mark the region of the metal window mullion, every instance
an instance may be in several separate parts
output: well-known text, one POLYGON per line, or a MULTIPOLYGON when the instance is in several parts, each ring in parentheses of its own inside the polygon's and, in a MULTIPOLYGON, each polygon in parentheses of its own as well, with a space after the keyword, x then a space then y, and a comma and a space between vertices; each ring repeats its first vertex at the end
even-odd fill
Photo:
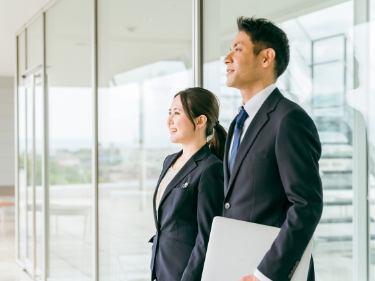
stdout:
POLYGON ((202 38, 203 32, 203 0, 192 0, 193 9, 192 13, 193 23, 193 32, 192 36, 193 40, 192 39, 193 44, 192 49, 193 47, 192 55, 193 59, 192 63, 193 77, 193 85, 196 87, 203 87, 203 62, 202 58, 203 50, 202 38))
POLYGON ((33 242, 33 256, 32 275, 35 280, 36 277, 36 190, 35 192, 36 186, 36 178, 35 180, 36 172, 36 163, 35 159, 36 155, 35 132, 35 98, 36 80, 36 76, 34 73, 32 76, 32 97, 31 95, 32 101, 32 137, 32 173, 32 222, 33 226, 32 230, 33 242))
POLYGON ((99 250, 98 252, 99 245, 98 212, 98 141, 98 27, 97 29, 98 21, 98 0, 92 0, 93 7, 92 12, 92 63, 91 67, 92 71, 92 87, 93 109, 93 131, 92 154, 92 172, 93 194, 92 203, 93 201, 92 212, 93 223, 92 225, 93 229, 92 242, 92 254, 93 258, 92 263, 92 281, 99 281, 99 250))
POLYGON ((28 238, 29 221, 28 218, 28 168, 29 170, 28 163, 28 133, 28 125, 27 121, 28 107, 28 91, 26 85, 25 86, 24 92, 25 100, 25 114, 24 118, 25 126, 25 158, 24 156, 25 178, 25 207, 26 213, 25 222, 26 236, 25 234, 26 240, 25 238, 26 248, 25 246, 26 251, 25 264, 25 268, 27 268, 27 261, 29 257, 29 253, 28 244, 29 243, 28 238))
POLYGON ((49 219, 49 171, 48 167, 49 145, 48 113, 48 88, 46 70, 46 15, 43 11, 43 37, 42 76, 43 100, 43 129, 42 172, 42 188, 43 192, 42 209, 43 222, 42 239, 42 280, 46 281, 49 276, 49 232, 50 228, 49 219))
POLYGON ((20 262, 19 247, 20 249, 19 242, 19 201, 19 97, 18 99, 19 91, 18 92, 19 84, 19 45, 18 36, 16 36, 16 54, 15 65, 16 63, 15 72, 15 80, 14 87, 15 85, 14 106, 15 110, 14 117, 15 130, 14 134, 15 140, 15 195, 15 204, 16 208, 15 209, 15 253, 16 261, 20 262))

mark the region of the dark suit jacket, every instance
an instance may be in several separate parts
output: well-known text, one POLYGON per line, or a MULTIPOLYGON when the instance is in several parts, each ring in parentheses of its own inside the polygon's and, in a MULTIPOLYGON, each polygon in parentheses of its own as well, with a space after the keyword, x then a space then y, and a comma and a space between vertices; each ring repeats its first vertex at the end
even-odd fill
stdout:
POLYGON ((192 156, 170 182, 161 199, 158 211, 158 221, 156 216, 155 199, 159 185, 161 181, 170 167, 183 152, 172 154, 165 159, 162 172, 158 181, 153 200, 154 208, 154 217, 156 229, 156 234, 149 242, 153 242, 151 263, 152 281, 156 278, 160 281, 175 281, 180 280, 189 281, 200 280, 204 264, 207 246, 213 218, 222 215, 224 192, 223 193, 224 179, 222 162, 212 153, 207 144, 192 156), (182 187, 188 182, 187 188, 182 187))
MULTIPOLYGON (((312 120, 300 106, 283 97, 277 87, 265 101, 250 124, 239 147, 231 176, 228 169, 228 152, 234 131, 235 119, 230 126, 225 149, 224 164, 225 203, 230 203, 224 209, 224 216, 230 218, 281 228, 279 235, 257 268, 266 276, 274 281, 281 281, 288 280, 292 277, 296 263, 299 262, 306 247, 313 234, 321 216, 323 203, 321 182, 318 163, 321 153, 321 146, 316 128, 312 120)), ((314 280, 313 263, 311 263, 308 281, 314 280)))

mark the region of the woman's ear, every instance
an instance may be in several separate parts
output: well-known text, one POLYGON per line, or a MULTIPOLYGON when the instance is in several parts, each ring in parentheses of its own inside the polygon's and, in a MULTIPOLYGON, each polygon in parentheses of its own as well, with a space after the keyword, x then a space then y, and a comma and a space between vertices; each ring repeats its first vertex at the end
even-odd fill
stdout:
POLYGON ((207 117, 205 115, 201 115, 196 118, 195 119, 196 127, 197 129, 201 129, 207 122, 207 117))

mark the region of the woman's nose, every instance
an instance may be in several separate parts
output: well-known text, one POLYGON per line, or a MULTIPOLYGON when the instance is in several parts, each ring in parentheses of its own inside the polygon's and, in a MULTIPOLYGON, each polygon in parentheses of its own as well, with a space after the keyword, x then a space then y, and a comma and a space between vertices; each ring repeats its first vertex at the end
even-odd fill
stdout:
POLYGON ((167 124, 172 124, 173 122, 172 115, 169 115, 167 119, 167 124))

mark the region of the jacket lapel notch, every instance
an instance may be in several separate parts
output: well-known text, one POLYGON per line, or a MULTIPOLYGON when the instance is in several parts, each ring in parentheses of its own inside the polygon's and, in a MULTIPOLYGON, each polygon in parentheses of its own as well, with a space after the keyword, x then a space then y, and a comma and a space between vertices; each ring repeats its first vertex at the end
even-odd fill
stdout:
POLYGON ((180 181, 190 173, 197 165, 194 159, 190 158, 186 163, 177 173, 175 176, 167 186, 161 199, 159 205, 159 210, 160 208, 160 207, 168 195, 173 189, 176 185, 180 183, 180 181))
MULTIPOLYGON (((168 185, 166 188, 162 197, 159 204, 159 209, 164 200, 177 184, 179 184, 183 178, 187 176, 190 172, 198 166, 197 162, 205 158, 210 151, 209 148, 208 144, 206 143, 203 147, 198 150, 185 164, 178 172, 168 185)), ((182 153, 182 152, 170 163, 172 164, 182 153)))

